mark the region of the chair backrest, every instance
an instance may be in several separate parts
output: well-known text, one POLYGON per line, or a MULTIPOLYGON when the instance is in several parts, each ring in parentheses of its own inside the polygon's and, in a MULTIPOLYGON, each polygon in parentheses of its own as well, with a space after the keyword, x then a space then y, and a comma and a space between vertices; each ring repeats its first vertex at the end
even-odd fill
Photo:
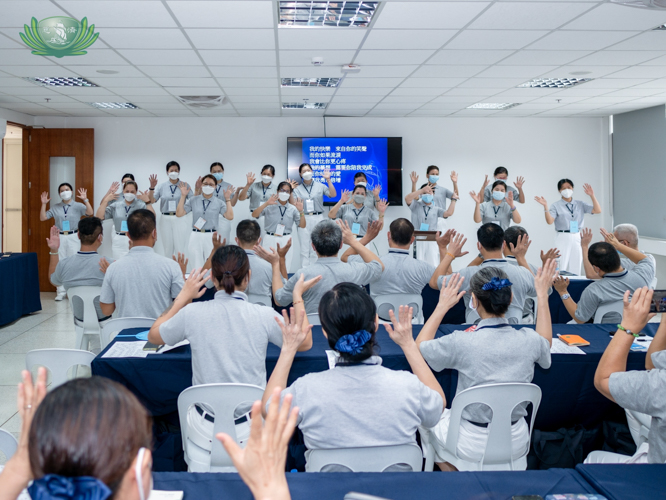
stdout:
POLYGON ((617 301, 600 305, 595 312, 594 321, 595 324, 602 323, 604 315, 608 313, 615 312, 622 316, 623 310, 623 300, 617 301))
POLYGON ((272 307, 272 301, 271 296, 266 296, 258 294, 248 294, 248 302, 255 304, 263 305, 268 307, 272 307))
POLYGON ((0 450, 5 456, 8 461, 15 453, 18 447, 18 442, 16 438, 9 432, 3 429, 0 429, 0 450))
POLYGON ((409 306, 413 307, 413 318, 417 319, 422 318, 423 300, 421 294, 387 294, 374 297, 373 299, 377 307, 377 311, 379 318, 385 321, 390 321, 389 310, 393 310, 397 318, 398 315, 399 306, 409 306))
POLYGON ((307 462, 307 472, 319 472, 327 465, 340 465, 348 468, 354 472, 382 472, 395 464, 408 464, 414 472, 422 471, 423 454, 420 448, 415 444, 407 444, 403 445, 322 450, 310 450, 307 462))
POLYGON ((321 322, 318 313, 312 313, 307 315, 308 321, 311 325, 321 325, 321 322))
POLYGON ((112 339, 111 334, 120 332, 125 329, 134 328, 145 328, 150 329, 156 320, 154 318, 136 317, 128 317, 124 318, 120 318, 112 319, 105 323, 101 332, 101 348, 104 349, 109 344, 112 339))
POLYGON ((101 290, 101 286, 79 286, 75 287, 72 287, 67 290, 67 295, 71 304, 74 298, 77 297, 83 302, 83 334, 98 334, 100 331, 100 327, 94 301, 95 298, 100 296, 101 290))
POLYGON ((265 391, 260 387, 248 384, 207 384, 190 387, 181 392, 178 398, 178 410, 182 436, 183 448, 186 452, 186 445, 190 431, 188 425, 188 411, 191 406, 196 403, 204 404, 212 409, 212 413, 215 415, 213 433, 210 437, 212 442, 210 469, 217 467, 233 467, 233 463, 221 444, 214 436, 221 432, 225 433, 236 439, 234 412, 239 405, 245 402, 253 403, 257 400, 261 400, 265 391))
POLYGON ((36 366, 45 366, 51 373, 51 384, 50 388, 52 389, 68 381, 67 373, 70 368, 76 366, 81 365, 90 367, 95 355, 89 351, 72 349, 54 349, 38 349, 29 351, 26 355, 26 368, 29 372, 36 366))
MULTIPOLYGON (((486 464, 501 464, 512 463, 512 411, 521 403, 532 402, 532 414, 529 428, 531 436, 535 419, 541 399, 541 390, 537 385, 525 383, 500 383, 477 386, 467 389, 456 395, 452 403, 449 428, 447 434, 446 449, 457 458, 457 448, 461 415, 464 408, 471 404, 480 403, 488 406, 492 411, 492 420, 488 427, 489 435, 481 463, 486 464)), ((529 445, 525 449, 523 457, 528 454, 529 445)))

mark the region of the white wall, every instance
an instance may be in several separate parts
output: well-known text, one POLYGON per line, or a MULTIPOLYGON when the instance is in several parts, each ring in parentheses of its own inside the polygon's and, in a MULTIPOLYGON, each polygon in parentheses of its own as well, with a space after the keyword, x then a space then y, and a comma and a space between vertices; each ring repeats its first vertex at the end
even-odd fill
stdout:
MULTIPOLYGON (((544 195, 552 204, 558 197, 556 182, 563 177, 570 177, 576 184, 576 197, 584 198, 582 183, 590 183, 595 189, 604 210, 603 216, 588 216, 589 225, 597 235, 599 226, 610 226, 609 197, 608 120, 596 118, 327 118, 326 125, 327 136, 403 136, 403 189, 405 194, 410 187, 409 172, 415 169, 420 175, 419 183, 424 182, 426 165, 435 164, 441 168, 441 183, 450 186, 448 171, 459 171, 461 200, 448 224, 470 237, 466 249, 475 254, 477 224, 472 219, 474 205, 468 193, 479 189, 486 174, 491 175, 496 166, 503 165, 509 169, 511 181, 519 174, 525 177, 526 203, 518 208, 523 217, 523 224, 534 241, 528 256, 533 263, 538 261, 539 250, 549 248, 554 240, 553 228, 545 224, 542 207, 533 201, 534 195, 544 195)), ((157 173, 161 182, 166 179, 165 166, 169 160, 177 160, 181 165, 183 178, 191 183, 206 171, 213 160, 225 164, 225 180, 237 186, 244 185, 246 172, 259 173, 260 167, 269 162, 277 168, 277 178, 287 177, 286 138, 290 136, 323 136, 323 120, 319 118, 73 118, 35 117, 35 124, 50 127, 95 127, 95 202, 99 202, 111 183, 127 172, 135 173, 141 190, 148 188, 148 175, 157 173)), ((395 217, 409 217, 409 209, 404 207, 389 207, 385 229, 395 217)), ((235 208, 235 221, 249 217, 248 202, 241 202, 235 208)), ((385 234, 375 240, 381 254, 387 249, 385 234)))

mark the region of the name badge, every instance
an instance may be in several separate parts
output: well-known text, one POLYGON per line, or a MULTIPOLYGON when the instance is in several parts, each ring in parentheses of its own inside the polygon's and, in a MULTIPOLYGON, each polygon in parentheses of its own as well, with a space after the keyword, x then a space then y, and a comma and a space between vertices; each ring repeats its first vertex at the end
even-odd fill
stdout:
POLYGON ((425 223, 421 223, 419 231, 429 231, 429 224, 425 223))
POLYGON ((168 212, 176 212, 177 208, 177 202, 175 201, 168 201, 168 212))
POLYGON ((201 217, 199 217, 197 221, 194 223, 194 227, 199 230, 203 229, 206 223, 206 220, 201 217))
POLYGON ((307 213, 313 213, 314 211, 314 200, 310 199, 306 199, 305 202, 305 210, 303 210, 307 213))
POLYGON ((281 224, 277 224, 277 226, 275 232, 274 232, 276 236, 283 236, 284 234, 285 229, 285 225, 281 224))
POLYGON ((62 231, 66 232, 69 231, 70 231, 70 221, 63 221, 62 224, 62 231))
POLYGON ((579 228, 578 221, 570 221, 569 226, 570 233, 577 233, 579 232, 579 228))
POLYGON ((120 232, 128 232, 128 227, 127 222, 128 221, 125 220, 121 221, 121 227, 120 232))
POLYGON ((361 227, 359 223, 353 223, 352 225, 351 232, 356 235, 359 235, 361 227))

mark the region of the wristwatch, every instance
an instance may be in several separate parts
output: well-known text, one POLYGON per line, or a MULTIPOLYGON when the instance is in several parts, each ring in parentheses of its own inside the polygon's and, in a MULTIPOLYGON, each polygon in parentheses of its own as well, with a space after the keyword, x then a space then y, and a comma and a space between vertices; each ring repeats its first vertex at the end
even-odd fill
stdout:
POLYGON ((561 298, 563 301, 569 299, 571 297, 569 293, 565 293, 565 294, 561 296, 561 298))
POLYGON ((639 333, 635 333, 625 328, 620 324, 617 325, 618 330, 624 331, 625 332, 629 335, 633 336, 635 338, 639 337, 639 333))

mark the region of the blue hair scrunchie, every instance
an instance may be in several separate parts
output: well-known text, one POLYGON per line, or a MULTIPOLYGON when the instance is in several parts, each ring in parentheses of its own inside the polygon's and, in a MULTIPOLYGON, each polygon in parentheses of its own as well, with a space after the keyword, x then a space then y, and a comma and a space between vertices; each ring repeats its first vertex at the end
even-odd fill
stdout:
POLYGON ((111 496, 112 492, 103 482, 93 477, 84 476, 82 477, 67 477, 53 474, 49 474, 35 481, 27 488, 32 500, 105 500, 111 496))
POLYGON ((486 291, 494 290, 498 290, 502 289, 506 287, 512 286, 512 283, 507 279, 500 279, 496 277, 493 277, 490 282, 487 283, 482 286, 482 289, 486 291))
POLYGON ((348 334, 339 338, 335 345, 335 349, 339 352, 354 355, 359 354, 362 350, 363 346, 372 338, 372 334, 365 330, 360 330, 352 334, 348 334))

